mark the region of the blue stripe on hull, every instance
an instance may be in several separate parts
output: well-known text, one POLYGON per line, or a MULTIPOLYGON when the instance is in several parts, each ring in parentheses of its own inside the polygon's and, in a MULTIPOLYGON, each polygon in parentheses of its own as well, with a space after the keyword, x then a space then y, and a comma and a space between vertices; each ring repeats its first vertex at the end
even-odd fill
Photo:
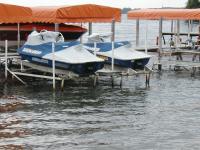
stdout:
MULTIPOLYGON (((86 76, 94 74, 96 71, 102 69, 104 66, 104 62, 93 62, 81 64, 71 64, 55 61, 55 64, 56 68, 65 69, 73 72, 80 75, 81 76, 86 76)), ((52 67, 52 60, 42 59, 44 58, 37 57, 26 55, 21 54, 22 59, 27 60, 31 62, 39 64, 45 66, 52 67)))

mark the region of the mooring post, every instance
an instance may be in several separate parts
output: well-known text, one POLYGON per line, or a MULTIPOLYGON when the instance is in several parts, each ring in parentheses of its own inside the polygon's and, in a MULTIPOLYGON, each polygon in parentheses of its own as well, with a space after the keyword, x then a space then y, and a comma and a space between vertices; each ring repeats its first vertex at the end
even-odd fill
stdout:
POLYGON ((52 56, 53 54, 52 61, 52 65, 53 73, 52 71, 53 75, 53 90, 55 90, 55 44, 56 43, 52 42, 52 56))
POLYGON ((5 77, 7 81, 8 73, 8 65, 7 62, 8 64, 7 58, 8 60, 7 56, 8 50, 8 42, 9 41, 5 40, 5 77))
POLYGON ((191 76, 194 77, 195 77, 196 69, 196 67, 192 67, 192 71, 191 76))
POLYGON ((111 62, 112 71, 114 71, 114 41, 112 41, 112 64, 111 62))
POLYGON ((20 23, 17 23, 17 31, 18 29, 17 36, 17 45, 19 49, 20 47, 20 23))
POLYGON ((92 33, 92 22, 89 22, 88 25, 88 35, 91 35, 92 33))
POLYGON ((147 88, 147 84, 148 80, 147 82, 148 78, 146 73, 145 75, 145 79, 146 77, 145 84, 147 88))
POLYGON ((94 81, 93 86, 96 87, 97 81, 97 77, 98 76, 94 75, 94 81))
POLYGON ((136 47, 140 46, 139 45, 139 38, 140 24, 139 19, 137 19, 136 22, 136 47))
POLYGON ((162 64, 160 63, 158 63, 158 71, 162 71, 162 64))
POLYGON ((159 23, 159 42, 158 55, 158 60, 160 64, 161 55, 162 49, 162 26, 163 20, 164 19, 160 18, 159 23))
POLYGON ((111 76, 111 80, 112 88, 114 87, 114 80, 113 73, 111 76))
POLYGON ((62 79, 61 82, 61 91, 65 90, 64 89, 64 81, 66 80, 62 79))
POLYGON ((146 87, 148 87, 150 86, 150 73, 146 73, 146 83, 145 81, 146 87))
POLYGON ((120 88, 122 88, 123 78, 123 74, 121 74, 120 84, 120 88))

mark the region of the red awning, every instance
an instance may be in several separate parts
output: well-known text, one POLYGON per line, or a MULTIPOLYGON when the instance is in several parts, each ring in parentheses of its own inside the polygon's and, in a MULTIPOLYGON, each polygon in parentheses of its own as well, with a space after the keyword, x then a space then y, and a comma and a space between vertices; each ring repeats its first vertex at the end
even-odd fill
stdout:
POLYGON ((142 9, 138 10, 133 10, 128 12, 128 19, 141 19, 156 20, 161 18, 166 19, 171 19, 188 20, 200 20, 200 9, 142 9))
MULTIPOLYGON (((46 30, 53 31, 55 30, 55 28, 54 24, 37 24, 31 23, 29 24, 21 24, 20 27, 20 31, 31 31, 29 32, 33 31, 33 28, 36 28, 38 32, 39 31, 40 31, 44 29, 46 30)), ((88 31, 84 28, 78 26, 72 25, 60 24, 59 27, 59 31, 62 32, 85 32, 88 31)), ((0 27, 0 31, 17 31, 17 26, 12 24, 1 24, 0 27)))
POLYGON ((0 3, 0 23, 24 23, 31 22, 32 20, 32 10, 30 8, 21 6, 6 4, 0 3))
POLYGON ((120 21, 121 17, 121 9, 104 6, 97 5, 91 4, 83 4, 85 5, 66 6, 46 7, 33 7, 31 8, 33 13, 33 22, 52 23, 60 23, 73 22, 71 23, 80 22, 110 22, 114 19, 116 21, 120 21))

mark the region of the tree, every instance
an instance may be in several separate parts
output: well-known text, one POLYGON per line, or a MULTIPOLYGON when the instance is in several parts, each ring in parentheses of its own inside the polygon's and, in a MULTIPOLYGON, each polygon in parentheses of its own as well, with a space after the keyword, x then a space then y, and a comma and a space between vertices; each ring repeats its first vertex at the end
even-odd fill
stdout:
POLYGON ((188 0, 186 8, 190 8, 188 9, 195 8, 200 8, 200 4, 199 0, 188 0))

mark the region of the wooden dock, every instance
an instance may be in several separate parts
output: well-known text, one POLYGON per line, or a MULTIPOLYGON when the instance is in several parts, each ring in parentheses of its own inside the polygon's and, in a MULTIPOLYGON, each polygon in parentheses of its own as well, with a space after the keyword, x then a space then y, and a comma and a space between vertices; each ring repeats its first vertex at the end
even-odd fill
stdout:
POLYGON ((189 33, 180 33, 176 34, 178 33, 168 32, 162 32, 162 35, 168 35, 172 36, 173 35, 177 36, 179 34, 181 36, 189 36, 187 35, 194 36, 199 36, 199 33, 194 33, 192 32, 188 34, 189 33))

